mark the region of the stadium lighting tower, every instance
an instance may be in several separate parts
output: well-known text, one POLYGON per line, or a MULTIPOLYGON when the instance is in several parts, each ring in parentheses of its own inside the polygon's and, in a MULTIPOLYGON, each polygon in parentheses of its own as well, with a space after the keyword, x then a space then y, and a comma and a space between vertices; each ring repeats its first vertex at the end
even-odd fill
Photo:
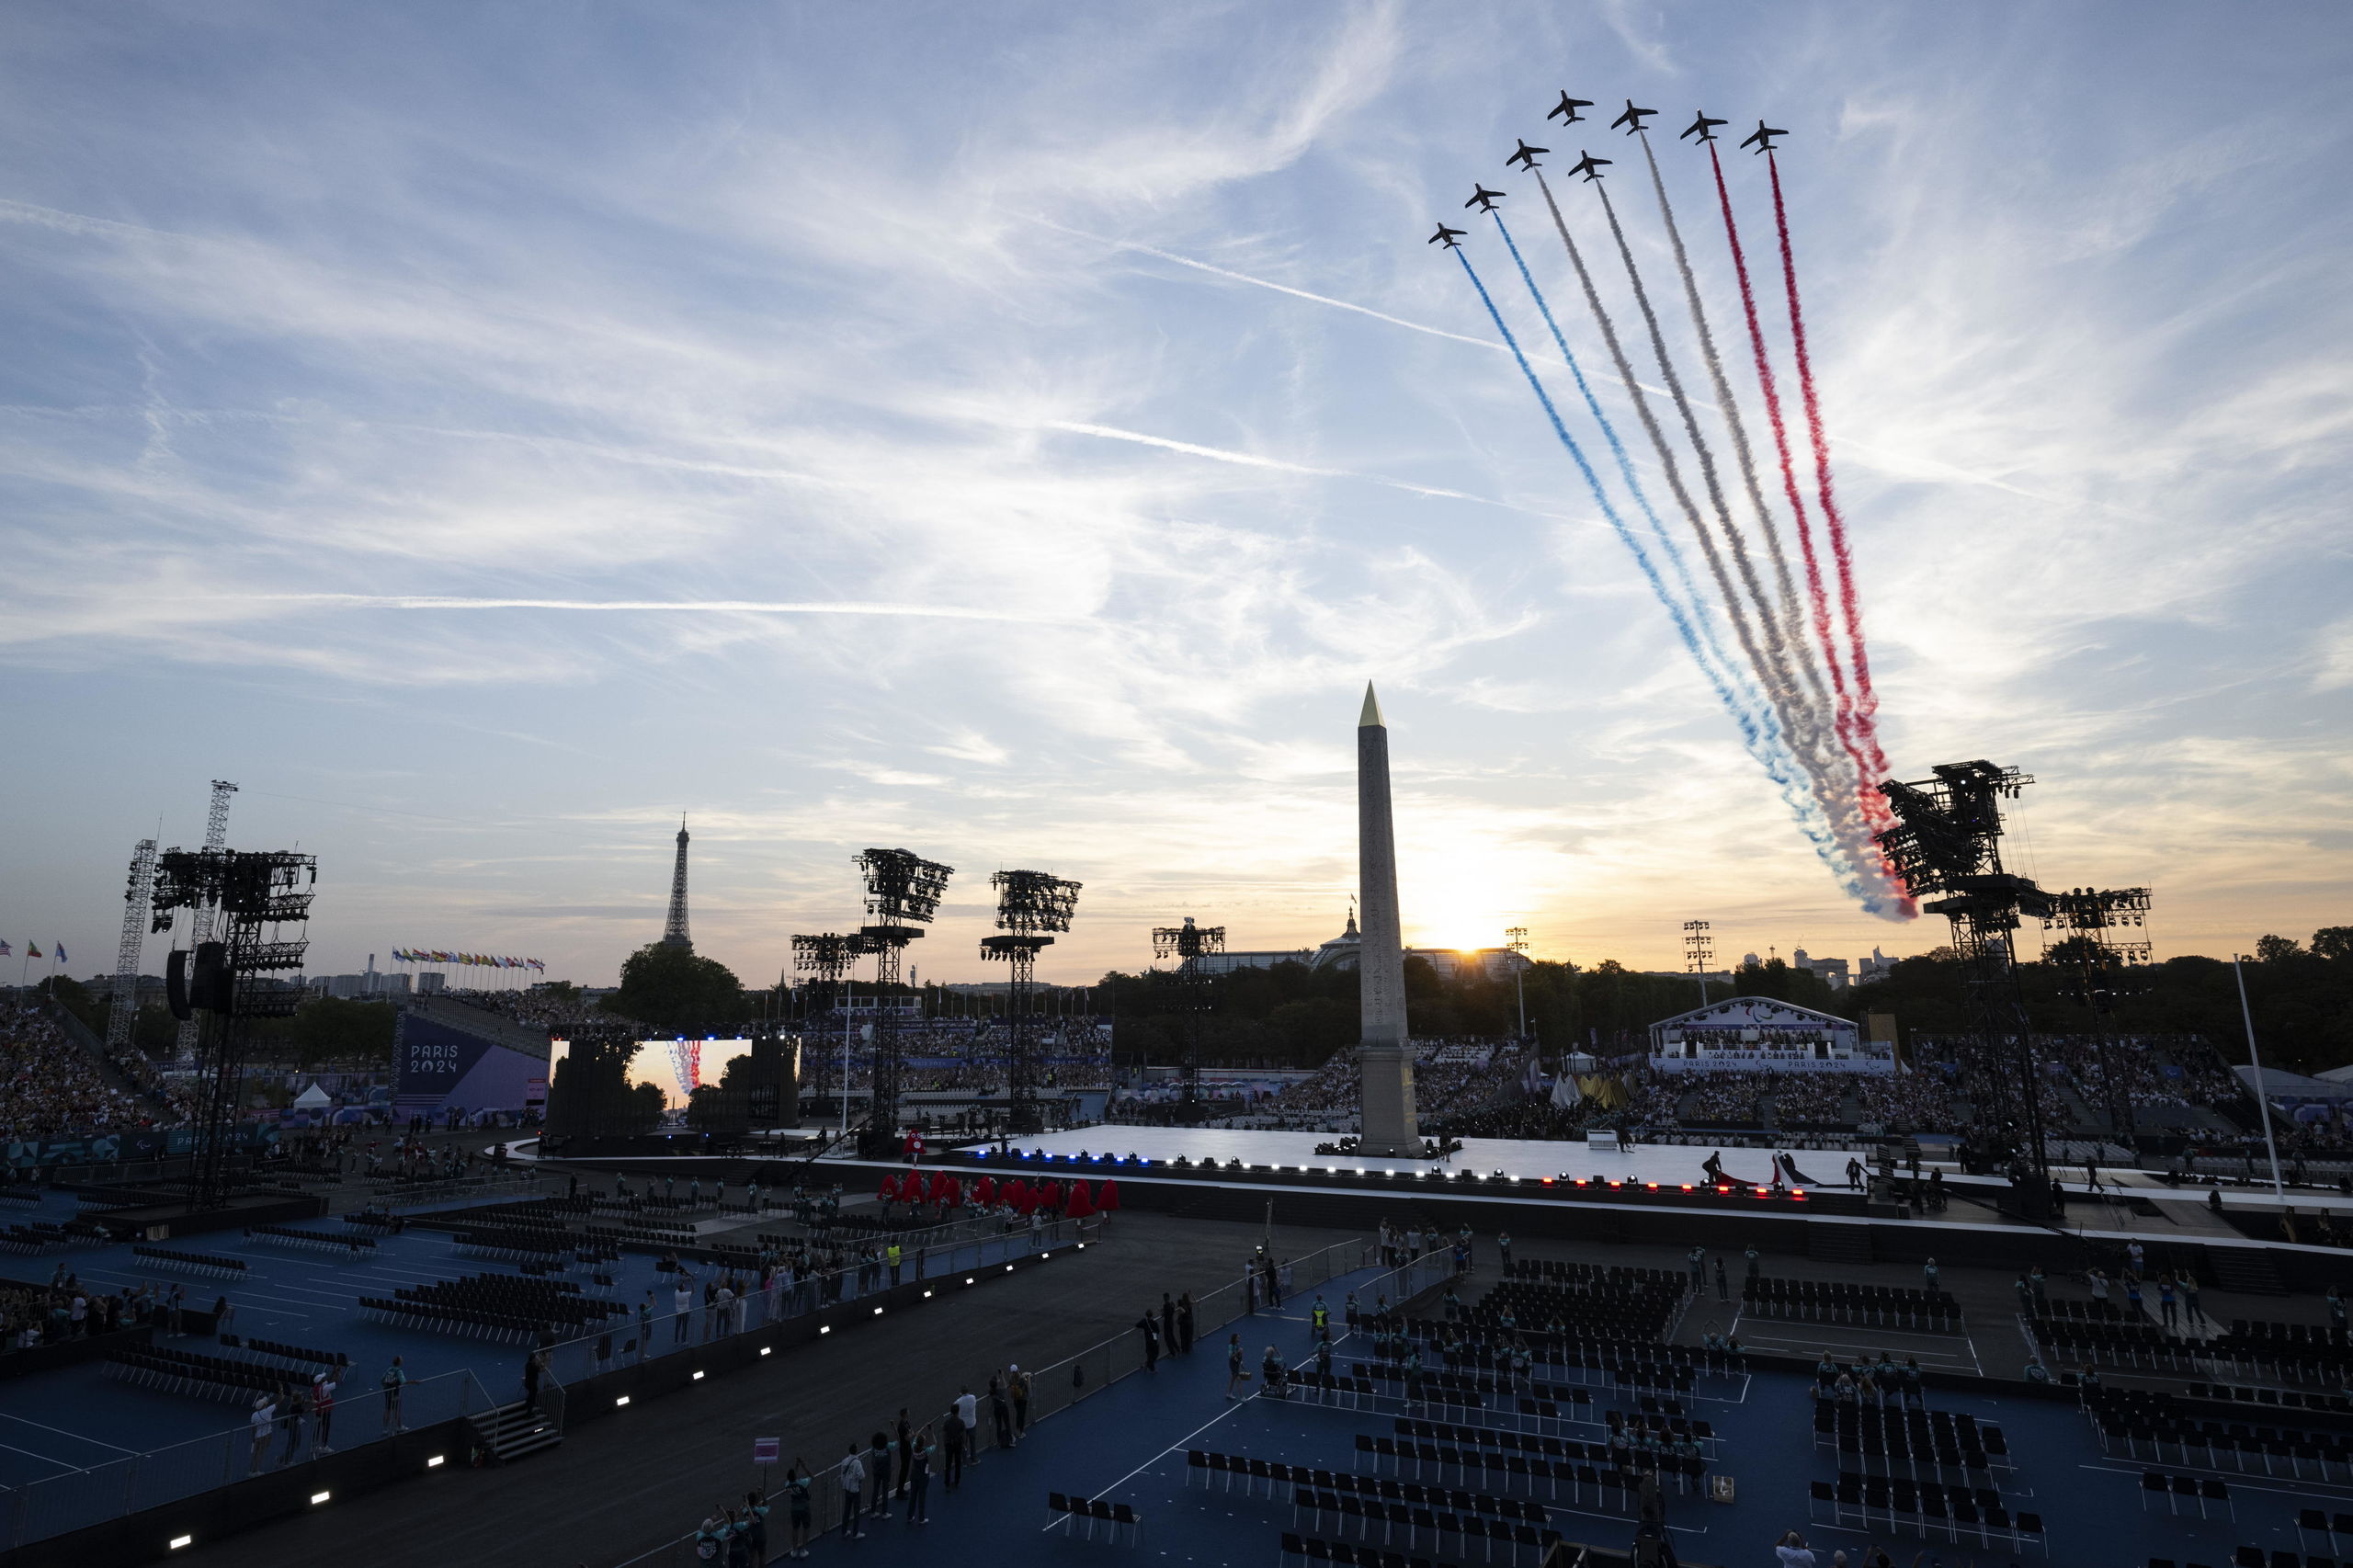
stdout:
POLYGON ((1043 1130, 1039 1097, 1040 1073, 1032 994, 1036 959, 1042 948, 1054 942, 1054 933, 1068 932, 1082 884, 1034 870, 1002 870, 992 875, 991 885, 998 891, 997 934, 982 939, 982 957, 1008 963, 1008 1066, 1010 1130, 1017 1134, 1033 1134, 1043 1130))
POLYGON ((860 1149, 865 1158, 886 1159, 896 1156, 903 1050, 892 1016, 892 993, 897 989, 904 949, 933 919, 953 868, 922 858, 906 849, 869 848, 853 858, 865 876, 865 908, 871 921, 858 933, 876 958, 877 1005, 870 1111, 860 1149))
POLYGON ((125 899, 126 908, 119 939, 112 1006, 108 1017, 108 1043, 110 1051, 119 1052, 131 1047, 138 1007, 138 983, 143 938, 149 923, 158 847, 156 839, 145 838, 136 843, 130 868, 125 899))
MULTIPOLYGON (((233 782, 217 779, 211 781, 204 846, 207 851, 223 849, 231 800, 238 787, 233 782)), ((175 1060, 185 1064, 194 1061, 199 1046, 199 1020, 184 1017, 176 1039, 175 1060)), ((192 915, 191 949, 200 947, 211 939, 212 907, 198 904, 192 915)))
POLYGON ((2075 889, 2051 893, 2051 910, 2043 915, 2045 962, 2073 968, 2075 994, 2091 1015, 2095 1045, 2112 1129, 2129 1144, 2134 1131, 2131 1096, 2117 1081, 2109 1021, 2119 977, 2127 967, 2149 962, 2154 949, 2143 933, 2152 901, 2149 888, 2113 889, 2075 889))
POLYGON ((167 932, 183 905, 197 913, 197 927, 214 934, 189 949, 171 952, 168 971, 172 1009, 183 1021, 199 1025, 201 1073, 190 1182, 191 1205, 200 1210, 223 1208, 229 1197, 226 1166, 239 1110, 245 1025, 249 1019, 292 1017, 302 994, 284 974, 301 972, 308 940, 282 936, 278 927, 307 921, 316 878, 315 857, 290 852, 233 851, 218 847, 188 852, 176 847, 158 856, 152 897, 153 931, 167 932), (197 1015, 213 1015, 209 1028, 197 1015))
MULTIPOLYGON (((798 934, 790 937, 795 971, 810 976, 827 1006, 842 1000, 850 969, 866 949, 861 937, 839 933, 798 934)), ((841 1094, 845 1122, 848 1093, 849 1013, 843 1009, 843 1079, 841 1094)), ((823 1097, 826 1059, 824 1050, 810 1053, 813 1065, 813 1098, 823 1097)), ((813 1006, 803 1011, 813 1014, 813 1006)))
POLYGON ((1200 1018, 1207 1006, 1206 974, 1201 962, 1202 957, 1225 951, 1225 927, 1199 927, 1191 916, 1186 916, 1181 926, 1153 928, 1153 944, 1154 959, 1176 958, 1178 963, 1173 976, 1176 989, 1176 1007, 1186 1018, 1186 1042, 1179 1073, 1184 1120, 1197 1120, 1199 1103, 1199 1069, 1200 1018))
POLYGON ((1704 920, 1690 920, 1684 923, 1684 944, 1687 954, 1687 970, 1698 977, 1700 994, 1700 1004, 1704 1007, 1707 1002, 1707 976, 1712 967, 1713 952, 1711 922, 1704 920))
POLYGON ((2054 900, 2029 880, 2006 871, 2001 861, 2002 801, 2015 799, 2032 779, 2017 769, 1981 760, 1935 767, 1932 778, 1914 783, 1887 780, 1879 787, 1898 822, 1876 837, 1890 865, 1915 895, 1943 894, 1921 908, 1949 918, 1975 1041, 1963 1061, 1964 1084, 1982 1122, 1999 1119, 2016 1139, 2012 1173, 2018 1210, 2027 1218, 2041 1220, 2051 1211, 2050 1164, 2041 1106, 2042 1073, 2017 975, 2014 935, 2023 916, 2050 917, 2054 900), (1999 1119, 1984 1114, 1997 1107, 1999 1119))

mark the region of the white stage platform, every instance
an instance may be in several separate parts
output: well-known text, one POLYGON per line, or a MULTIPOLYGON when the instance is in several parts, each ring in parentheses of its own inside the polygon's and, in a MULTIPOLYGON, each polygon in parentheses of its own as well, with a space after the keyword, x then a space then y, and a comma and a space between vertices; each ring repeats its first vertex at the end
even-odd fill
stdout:
MULTIPOLYGON (((1353 1155, 1317 1155, 1316 1144, 1335 1142, 1339 1135, 1320 1132, 1102 1125, 1008 1141, 1008 1147, 1067 1155, 1085 1150, 1093 1153, 1137 1154, 1157 1165, 1182 1155, 1193 1161, 1242 1159, 1245 1164, 1342 1171, 1426 1171, 1434 1162, 1353 1155)), ((1713 1152, 1710 1148, 1654 1145, 1612 1153, 1591 1153, 1583 1142, 1467 1139, 1461 1151, 1438 1167, 1529 1178, 1552 1176, 1656 1182, 1663 1186, 1701 1182, 1700 1165, 1713 1152)), ((1825 1187, 1844 1188, 1848 1152, 1813 1149, 1793 1143, 1785 1147, 1802 1171, 1825 1187)), ((1735 1181, 1766 1187, 1771 1180, 1770 1150, 1734 1148, 1721 1151, 1723 1171, 1735 1181)), ((995 1148, 994 1142, 958 1145, 960 1152, 995 1148)))

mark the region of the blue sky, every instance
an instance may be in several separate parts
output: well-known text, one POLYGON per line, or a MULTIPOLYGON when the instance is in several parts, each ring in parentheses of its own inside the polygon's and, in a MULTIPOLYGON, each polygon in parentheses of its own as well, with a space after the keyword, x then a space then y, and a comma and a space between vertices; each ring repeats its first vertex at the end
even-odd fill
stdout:
MULTIPOLYGON (((591 981, 658 930, 677 813, 694 825, 697 941, 755 981, 775 977, 790 934, 850 920, 857 848, 902 843, 960 869, 922 971, 977 979, 990 869, 1033 865, 1086 881, 1078 927, 1045 967, 1065 980, 1145 961, 1144 928, 1194 913, 1249 947, 1313 943, 1336 929, 1353 884, 1352 723, 1364 680, 1378 680, 1392 729, 1408 937, 1474 944, 1525 925, 1540 956, 1672 965, 1684 918, 1711 917, 1723 950, 1919 951, 1943 929, 1866 915, 1813 858, 1564 460, 1458 268, 1421 241, 1479 177, 1506 189, 1540 280, 1564 303, 1574 285, 1500 162, 1516 137, 1608 153, 1603 127, 1539 135, 1558 91, 1790 128, 1783 169, 1894 768, 1987 756, 2032 771, 2018 857, 2051 885, 2153 885, 2160 951, 2216 951, 2347 918, 2353 576, 2347 563, 2347 108, 2353 40, 2336 6, 17 6, 0 18, 0 937, 67 942, 78 973, 108 966, 132 839, 199 840, 207 778, 239 781, 231 841, 320 856, 316 969, 413 944, 530 954, 591 981)), ((1730 288, 1700 159, 1660 142, 1715 309, 1730 288)), ((1483 231, 1472 253, 1494 285, 1509 265, 1483 231)))

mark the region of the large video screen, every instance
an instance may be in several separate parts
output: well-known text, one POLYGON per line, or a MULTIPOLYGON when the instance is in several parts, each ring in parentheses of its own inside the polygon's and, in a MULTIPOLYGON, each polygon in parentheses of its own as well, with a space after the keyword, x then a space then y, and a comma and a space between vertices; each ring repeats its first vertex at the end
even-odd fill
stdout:
MULTIPOLYGON (((750 1052, 754 1042, 747 1039, 680 1039, 638 1040, 627 1069, 630 1087, 650 1083, 662 1093, 666 1111, 683 1114, 694 1087, 718 1085, 733 1061, 750 1052)), ((569 1041, 552 1040, 548 1073, 551 1082, 557 1067, 567 1057, 569 1041)))

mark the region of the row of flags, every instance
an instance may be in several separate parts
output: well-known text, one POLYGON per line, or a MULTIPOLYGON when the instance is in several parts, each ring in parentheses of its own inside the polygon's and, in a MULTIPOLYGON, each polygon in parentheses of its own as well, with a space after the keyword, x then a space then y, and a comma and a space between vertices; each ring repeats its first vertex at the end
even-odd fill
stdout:
MULTIPOLYGON (((392 955, 396 961, 415 963, 452 963, 470 966, 529 971, 544 973, 545 964, 537 959, 491 955, 438 949, 398 949, 392 955)), ((0 954, 5 954, 5 946, 0 944, 0 954)))
MULTIPOLYGON (((53 942, 51 954, 46 956, 35 942, 28 940, 26 944, 26 959, 39 959, 49 956, 61 962, 67 961, 67 955, 62 942, 53 942)), ((17 955, 10 944, 5 940, 0 940, 0 958, 17 955)))

